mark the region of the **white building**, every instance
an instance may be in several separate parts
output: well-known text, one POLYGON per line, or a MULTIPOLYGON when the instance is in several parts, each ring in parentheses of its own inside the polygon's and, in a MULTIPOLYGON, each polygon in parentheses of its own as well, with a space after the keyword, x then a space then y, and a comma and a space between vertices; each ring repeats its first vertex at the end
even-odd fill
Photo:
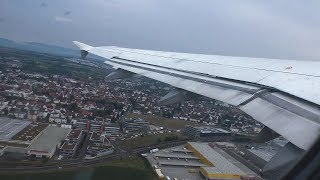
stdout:
POLYGON ((38 157, 46 157, 51 158, 55 152, 57 148, 59 148, 62 142, 70 131, 71 131, 71 129, 63 128, 50 125, 46 128, 38 138, 34 140, 30 146, 28 147, 27 152, 28 155, 32 155, 38 157))

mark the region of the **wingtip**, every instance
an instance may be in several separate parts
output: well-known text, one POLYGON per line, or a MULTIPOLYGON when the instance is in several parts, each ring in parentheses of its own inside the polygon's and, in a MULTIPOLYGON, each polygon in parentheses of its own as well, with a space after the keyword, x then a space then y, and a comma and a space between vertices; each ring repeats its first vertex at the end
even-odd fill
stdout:
POLYGON ((86 44, 76 41, 71 41, 82 50, 88 51, 93 48, 92 47, 92 46, 86 44))

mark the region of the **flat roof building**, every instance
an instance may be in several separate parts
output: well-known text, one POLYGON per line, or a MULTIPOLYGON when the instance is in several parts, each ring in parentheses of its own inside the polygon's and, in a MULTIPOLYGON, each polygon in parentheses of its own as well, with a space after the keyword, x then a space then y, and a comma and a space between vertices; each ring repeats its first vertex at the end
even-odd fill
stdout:
POLYGON ((210 144, 214 144, 213 142, 205 143, 192 142, 185 145, 181 145, 164 149, 157 150, 159 151, 142 154, 150 163, 154 169, 160 168, 164 176, 169 176, 171 180, 175 178, 182 179, 192 179, 196 180, 211 179, 220 179, 218 180, 227 179, 252 179, 257 177, 258 175, 243 164, 231 156, 227 152, 220 148, 216 145, 211 147, 210 144))
POLYGON ((74 129, 70 131, 66 138, 64 143, 63 144, 60 149, 60 153, 63 157, 70 158, 74 157, 76 151, 78 147, 84 138, 84 131, 79 129, 74 129))
POLYGON ((22 142, 25 142, 30 144, 48 125, 49 124, 41 123, 32 123, 19 132, 14 136, 13 136, 11 140, 22 142))
POLYGON ((64 142, 60 149, 60 154, 64 157, 68 157, 72 158, 75 154, 77 148, 77 144, 74 143, 64 142))
POLYGON ((94 142, 98 141, 97 142, 103 141, 104 137, 103 136, 102 137, 100 133, 92 132, 90 136, 90 139, 89 140, 94 142))
POLYGON ((136 118, 130 118, 132 119, 128 119, 124 121, 123 127, 124 131, 131 133, 129 132, 142 131, 146 131, 150 130, 149 123, 149 122, 139 118, 135 119, 136 118))
POLYGON ((4 117, 0 117, 0 140, 3 141, 7 141, 9 140, 15 135, 30 124, 32 122, 24 120, 12 119, 4 117))
POLYGON ((90 125, 90 131, 93 132, 102 132, 104 127, 104 124, 97 122, 91 122, 90 125))
POLYGON ((200 172, 207 180, 226 179, 241 179, 241 176, 243 176, 239 174, 235 174, 231 171, 232 172, 221 171, 219 168, 215 167, 200 167, 200 172))
POLYGON ((30 146, 28 147, 27 152, 30 155, 34 155, 37 157, 46 157, 51 158, 55 152, 57 148, 65 138, 67 135, 71 130, 69 129, 49 125, 42 133, 38 138, 34 140, 30 146))
POLYGON ((77 142, 81 141, 82 138, 84 134, 83 135, 83 130, 79 129, 74 129, 70 131, 65 140, 69 142, 70 143, 79 143, 77 142))
POLYGON ((120 134, 120 127, 118 125, 114 124, 107 124, 105 127, 105 135, 108 136, 113 136, 113 137, 121 135, 120 134))
POLYGON ((82 120, 78 120, 75 124, 75 128, 78 129, 84 130, 88 132, 97 132, 102 133, 104 131, 105 123, 104 121, 98 120, 88 120, 80 119, 82 120))
POLYGON ((77 122, 75 124, 75 128, 78 129, 85 130, 86 131, 90 131, 90 121, 82 119, 83 120, 77 120, 77 122))
POLYGON ((198 156, 203 163, 207 165, 207 167, 201 167, 200 170, 201 174, 207 179, 240 179, 240 177, 246 175, 246 173, 223 156, 218 152, 218 148, 216 149, 212 147, 207 143, 188 142, 186 147, 194 152, 196 156, 198 156))
POLYGON ((208 126, 194 127, 195 126, 186 125, 183 131, 184 134, 190 137, 198 138, 201 137, 205 137, 222 136, 230 136, 231 134, 230 132, 220 128, 216 128, 208 126))
POLYGON ((90 138, 91 143, 89 144, 87 148, 86 154, 88 157, 88 155, 92 157, 98 157, 106 155, 113 153, 114 149, 114 148, 107 138, 106 138, 102 136, 98 137, 100 135, 97 133, 92 133, 92 134, 90 138))

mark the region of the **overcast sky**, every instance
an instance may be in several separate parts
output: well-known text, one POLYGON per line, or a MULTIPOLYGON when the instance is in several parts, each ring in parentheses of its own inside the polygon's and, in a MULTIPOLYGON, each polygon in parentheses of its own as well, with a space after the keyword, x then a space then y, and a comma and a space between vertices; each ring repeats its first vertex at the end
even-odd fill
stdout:
POLYGON ((320 60, 320 1, 276 0, 255 1, 243 0, 147 0, 0 0, 0 37, 21 41, 28 41, 39 42, 75 48, 71 41, 76 40, 93 45, 112 45, 124 47, 196 53, 273 58, 320 60))

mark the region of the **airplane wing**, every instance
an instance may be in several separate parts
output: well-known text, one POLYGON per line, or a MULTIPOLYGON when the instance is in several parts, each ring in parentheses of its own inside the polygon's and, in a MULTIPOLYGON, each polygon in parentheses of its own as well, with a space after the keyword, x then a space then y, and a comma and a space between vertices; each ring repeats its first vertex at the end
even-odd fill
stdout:
POLYGON ((320 62, 271 59, 209 55, 168 52, 121 48, 112 46, 94 47, 75 41, 74 42, 81 50, 82 57, 90 53, 106 58, 105 63, 111 65, 119 71, 123 72, 139 74, 171 85, 178 88, 225 102, 238 107, 245 112, 274 131, 281 135, 299 148, 306 150, 316 141, 320 134, 320 62))

